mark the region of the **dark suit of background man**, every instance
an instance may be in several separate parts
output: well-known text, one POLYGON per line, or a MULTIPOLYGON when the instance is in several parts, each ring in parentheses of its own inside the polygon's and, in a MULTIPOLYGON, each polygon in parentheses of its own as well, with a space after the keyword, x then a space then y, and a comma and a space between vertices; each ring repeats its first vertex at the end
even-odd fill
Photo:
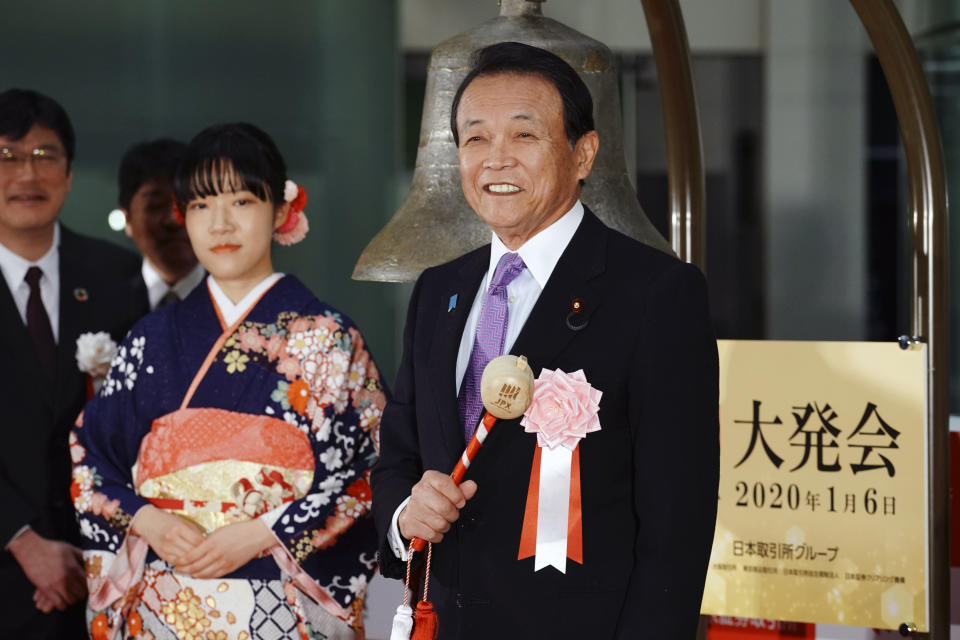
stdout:
POLYGON ((125 152, 118 173, 119 205, 126 218, 125 233, 132 239, 143 256, 141 271, 144 294, 148 297, 151 309, 182 299, 202 280, 205 274, 193 251, 184 226, 177 223, 172 214, 172 178, 185 149, 184 143, 169 138, 137 143, 125 152))
POLYGON ((110 244, 73 233, 56 220, 71 185, 75 138, 68 116, 59 104, 37 92, 13 89, 0 93, 0 277, 0 406, 3 412, 0 452, 0 542, 4 549, 0 558, 0 638, 85 638, 82 602, 86 595, 82 558, 75 544, 79 536, 69 494, 71 465, 67 434, 85 401, 85 380, 75 360, 75 342, 82 332, 108 331, 118 342, 137 316, 147 311, 145 298, 137 294, 140 264, 135 255, 110 244))
POLYGON ((580 181, 588 176, 600 142, 594 129, 590 93, 574 71, 554 54, 517 43, 504 43, 483 49, 453 101, 452 121, 465 199, 493 231, 491 244, 422 274, 412 294, 393 401, 386 406, 381 429, 381 459, 373 474, 373 508, 382 539, 379 560, 385 576, 403 577, 402 550, 414 535, 434 542, 429 597, 438 609, 441 638, 694 638, 715 523, 718 476, 718 362, 703 276, 696 268, 606 228, 579 200, 580 181), (458 489, 447 477, 466 443, 457 395, 463 394, 478 320, 499 256, 513 252, 523 258, 523 271, 507 285, 508 313, 504 350, 527 356, 536 375, 543 368, 585 372, 587 380, 603 393, 599 413, 601 429, 580 440, 583 563, 567 561, 565 574, 550 566, 534 572, 534 558, 516 559, 536 439, 514 420, 496 424, 458 489))

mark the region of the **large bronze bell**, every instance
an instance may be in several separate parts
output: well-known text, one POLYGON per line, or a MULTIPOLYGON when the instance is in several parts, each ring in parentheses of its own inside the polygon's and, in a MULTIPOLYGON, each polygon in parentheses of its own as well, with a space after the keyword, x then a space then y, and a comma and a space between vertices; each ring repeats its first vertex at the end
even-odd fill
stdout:
POLYGON ((517 41, 550 50, 565 60, 582 76, 594 99, 594 115, 600 141, 598 157, 583 189, 582 199, 607 225, 668 253, 671 247, 644 215, 626 173, 622 141, 621 108, 613 55, 605 45, 541 14, 540 0, 501 0, 499 16, 437 45, 430 58, 418 152, 412 184, 408 196, 388 224, 372 240, 361 255, 353 273, 353 279, 401 282, 415 280, 424 269, 449 261, 490 241, 490 230, 467 205, 461 190, 456 148, 449 127, 450 109, 455 91, 469 70, 472 53, 486 45, 506 41, 517 41))

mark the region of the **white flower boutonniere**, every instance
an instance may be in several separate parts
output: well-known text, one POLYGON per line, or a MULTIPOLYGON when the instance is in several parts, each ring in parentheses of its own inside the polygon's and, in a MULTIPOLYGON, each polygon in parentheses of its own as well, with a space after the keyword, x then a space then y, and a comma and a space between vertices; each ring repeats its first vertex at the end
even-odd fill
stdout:
POLYGON ((95 380, 104 378, 109 371, 111 362, 117 353, 117 345, 107 333, 102 331, 95 333, 88 332, 81 335, 77 339, 75 356, 80 370, 95 380))

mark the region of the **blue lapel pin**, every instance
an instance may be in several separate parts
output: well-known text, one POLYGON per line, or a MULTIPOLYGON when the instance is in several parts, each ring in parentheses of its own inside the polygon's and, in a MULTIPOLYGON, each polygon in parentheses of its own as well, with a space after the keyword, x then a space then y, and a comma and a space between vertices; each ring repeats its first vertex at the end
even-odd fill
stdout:
POLYGON ((458 294, 453 294, 449 300, 448 307, 447 311, 448 313, 456 308, 458 298, 458 294))

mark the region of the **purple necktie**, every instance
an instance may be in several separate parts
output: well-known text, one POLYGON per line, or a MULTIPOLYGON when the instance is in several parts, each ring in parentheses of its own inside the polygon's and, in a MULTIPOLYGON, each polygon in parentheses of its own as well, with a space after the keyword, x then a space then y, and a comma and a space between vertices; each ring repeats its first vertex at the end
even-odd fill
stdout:
POLYGON ((30 266, 24 278, 29 287, 29 295, 26 310, 27 329, 35 348, 36 354, 42 366, 52 377, 55 373, 56 365, 56 346, 49 318, 42 301, 39 283, 43 275, 42 270, 36 266, 30 266))
POLYGON ((492 359, 502 354, 508 320, 507 287, 526 267, 518 253, 506 253, 499 260, 482 304, 474 343, 458 399, 460 417, 464 429, 465 439, 468 443, 483 413, 483 407, 480 392, 480 382, 484 368, 492 359))

